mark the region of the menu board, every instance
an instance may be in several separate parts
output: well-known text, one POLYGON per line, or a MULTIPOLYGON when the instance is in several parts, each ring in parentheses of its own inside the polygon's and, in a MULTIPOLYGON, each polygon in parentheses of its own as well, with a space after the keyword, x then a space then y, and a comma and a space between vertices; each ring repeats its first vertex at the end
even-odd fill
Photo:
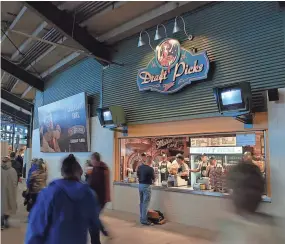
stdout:
POLYGON ((197 138, 190 138, 191 146, 192 147, 209 147, 228 146, 236 146, 236 137, 201 137, 197 138))
POLYGON ((242 155, 228 155, 227 158, 227 164, 236 164, 240 161, 242 160, 242 155))
POLYGON ((204 154, 204 153, 208 155, 211 154, 242 154, 242 147, 190 147, 190 154, 204 154))

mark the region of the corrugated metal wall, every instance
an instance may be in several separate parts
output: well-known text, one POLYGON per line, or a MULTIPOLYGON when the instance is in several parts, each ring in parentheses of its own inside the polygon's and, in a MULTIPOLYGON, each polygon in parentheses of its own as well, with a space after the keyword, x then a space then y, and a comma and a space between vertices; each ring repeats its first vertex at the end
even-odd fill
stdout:
POLYGON ((44 93, 38 92, 36 94, 34 116, 34 129, 38 128, 38 112, 37 108, 44 105, 51 103, 82 92, 86 92, 88 96, 88 103, 91 104, 90 107, 91 116, 94 116, 96 108, 100 106, 101 83, 102 71, 102 67, 96 60, 92 59, 87 59, 71 67, 64 72, 56 76, 51 80, 47 84, 44 93))
MULTIPOLYGON (((146 65, 153 56, 151 49, 147 45, 137 49, 138 34, 119 43, 117 47, 118 52, 114 54, 114 60, 126 64, 122 67, 112 65, 102 71, 101 65, 93 59, 85 60, 59 75, 48 82, 44 93, 37 93, 35 104, 35 128, 38 128, 37 107, 53 102, 84 91, 90 96, 89 102, 94 103, 91 107, 91 116, 95 116, 95 110, 100 104, 101 79, 103 76, 103 106, 114 105, 121 105, 126 109, 128 121, 132 123, 141 123, 182 119, 217 115, 217 109, 212 90, 213 86, 239 81, 249 81, 252 85, 255 109, 264 111, 265 105, 262 92, 268 88, 285 87, 285 27, 284 14, 279 9, 277 2, 223 2, 210 5, 184 16, 187 24, 187 31, 195 36, 194 41, 186 41, 185 34, 172 35, 173 20, 166 24, 168 36, 179 39, 183 47, 187 49, 194 47, 200 50, 207 50, 211 61, 211 71, 208 80, 186 87, 180 92, 170 95, 165 95, 154 92, 139 92, 136 83, 137 70, 146 65)), ((151 38, 154 38, 154 27, 149 31, 151 38)), ((153 47, 159 42, 152 42, 153 47)), ((142 37, 147 41, 146 36, 142 37)))
MULTIPOLYGON (((192 86, 188 86, 178 93, 170 95, 165 95, 154 92, 139 92, 136 83, 137 70, 145 66, 154 55, 148 45, 140 48, 137 47, 138 35, 119 43, 117 47, 118 52, 114 56, 115 61, 125 63, 125 67, 111 66, 103 71, 103 105, 121 105, 126 109, 128 121, 132 123, 142 123, 208 116, 217 113, 217 107, 213 96, 212 87, 223 84, 240 81, 247 81, 251 82, 254 98, 255 109, 261 111, 265 109, 263 91, 269 88, 285 87, 285 49, 283 13, 279 10, 277 2, 221 2, 184 15, 188 32, 194 35, 194 41, 186 41, 183 33, 172 35, 173 20, 167 24, 168 36, 179 39, 183 47, 187 49, 194 47, 200 50, 207 50, 211 61, 210 76, 208 80, 196 84, 192 86)), ((152 39, 154 36, 154 28, 149 32, 152 39)), ((151 40, 153 46, 159 43, 151 40)), ((142 37, 147 43, 147 36, 142 37)))

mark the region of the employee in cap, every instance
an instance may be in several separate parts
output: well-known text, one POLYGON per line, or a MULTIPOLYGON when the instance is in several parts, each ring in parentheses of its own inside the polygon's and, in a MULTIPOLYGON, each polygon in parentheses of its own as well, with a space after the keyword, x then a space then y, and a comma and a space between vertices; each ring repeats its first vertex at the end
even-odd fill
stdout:
POLYGON ((183 155, 178 155, 176 160, 178 164, 178 169, 177 171, 180 176, 185 179, 188 179, 189 173, 189 168, 187 164, 185 163, 183 155))
POLYGON ((209 165, 208 160, 208 156, 207 158, 206 154, 202 154, 201 159, 201 161, 199 163, 197 168, 195 169, 190 169, 190 172, 195 173, 201 172, 199 173, 201 173, 201 177, 207 177, 207 170, 209 165))
POLYGON ((162 154, 162 160, 163 161, 159 162, 159 168, 161 176, 161 182, 163 181, 167 181, 169 172, 171 168, 171 164, 168 160, 168 158, 166 154, 162 154))
POLYGON ((170 173, 173 175, 177 174, 177 171, 179 167, 179 165, 177 161, 177 160, 179 157, 183 157, 183 155, 179 153, 179 154, 176 155, 176 159, 173 161, 171 166, 170 173))

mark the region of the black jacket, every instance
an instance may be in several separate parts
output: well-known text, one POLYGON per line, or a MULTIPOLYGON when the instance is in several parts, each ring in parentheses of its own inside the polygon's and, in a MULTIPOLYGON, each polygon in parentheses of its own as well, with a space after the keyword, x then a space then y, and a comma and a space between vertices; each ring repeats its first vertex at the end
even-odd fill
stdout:
POLYGON ((20 162, 14 159, 11 160, 12 167, 16 170, 18 177, 21 177, 22 175, 22 167, 20 162))

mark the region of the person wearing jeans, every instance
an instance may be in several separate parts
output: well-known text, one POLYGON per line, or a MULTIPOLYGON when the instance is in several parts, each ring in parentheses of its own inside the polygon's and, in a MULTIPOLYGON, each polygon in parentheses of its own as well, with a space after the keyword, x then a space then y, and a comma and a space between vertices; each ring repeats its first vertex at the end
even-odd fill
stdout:
POLYGON ((155 179, 154 169, 150 166, 152 164, 152 160, 150 156, 147 156, 146 162, 142 162, 144 163, 138 167, 137 175, 138 175, 139 182, 139 186, 140 206, 140 220, 141 224, 146 225, 150 225, 152 224, 148 221, 147 214, 149 205, 151 198, 151 186, 153 182, 155 179))

